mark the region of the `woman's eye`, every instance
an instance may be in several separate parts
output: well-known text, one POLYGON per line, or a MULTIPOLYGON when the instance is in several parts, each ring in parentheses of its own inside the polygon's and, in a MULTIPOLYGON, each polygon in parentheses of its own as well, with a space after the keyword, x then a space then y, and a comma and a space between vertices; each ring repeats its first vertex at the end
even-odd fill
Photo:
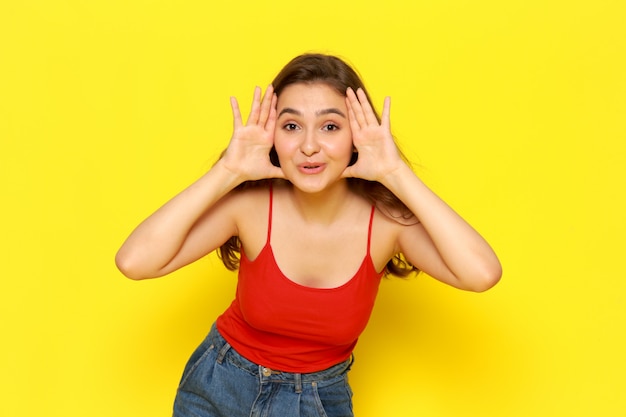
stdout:
POLYGON ((297 129, 297 125, 294 123, 288 123, 284 125, 284 129, 288 131, 296 130, 297 129))
POLYGON ((323 130, 330 131, 334 131, 339 130, 339 126, 336 125, 331 123, 324 126, 323 130))

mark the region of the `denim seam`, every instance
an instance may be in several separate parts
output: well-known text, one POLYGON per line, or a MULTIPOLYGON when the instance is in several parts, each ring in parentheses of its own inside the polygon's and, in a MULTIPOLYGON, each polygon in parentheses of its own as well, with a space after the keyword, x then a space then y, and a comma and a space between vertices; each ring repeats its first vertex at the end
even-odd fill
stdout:
POLYGON ((228 355, 224 358, 224 362, 227 362, 231 365, 242 371, 243 371, 250 375, 254 376, 258 376, 258 372, 254 372, 244 366, 233 360, 228 355))
POLYGON ((211 344, 195 363, 192 366, 186 374, 181 382, 180 381, 179 387, 182 388, 185 384, 189 378, 195 371, 203 360, 214 350, 215 346, 214 344, 211 344))
POLYGON ((321 401, 318 390, 318 386, 317 382, 313 382, 312 385, 313 391, 313 395, 315 402, 316 406, 321 417, 328 417, 321 401))

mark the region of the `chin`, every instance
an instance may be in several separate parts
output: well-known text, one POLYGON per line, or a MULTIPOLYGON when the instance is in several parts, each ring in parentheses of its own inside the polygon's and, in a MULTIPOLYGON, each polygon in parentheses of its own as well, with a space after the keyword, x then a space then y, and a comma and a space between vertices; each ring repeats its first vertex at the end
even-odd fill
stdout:
POLYGON ((304 184, 301 182, 297 182, 291 181, 292 184, 298 191, 309 194, 316 194, 322 192, 328 188, 326 186, 320 185, 308 184, 304 184))
POLYGON ((315 182, 313 181, 297 181, 291 180, 291 182, 295 188, 302 192, 312 194, 316 194, 329 191, 336 188, 334 187, 340 186, 346 183, 346 180, 341 178, 331 182, 327 181, 321 179, 315 182))

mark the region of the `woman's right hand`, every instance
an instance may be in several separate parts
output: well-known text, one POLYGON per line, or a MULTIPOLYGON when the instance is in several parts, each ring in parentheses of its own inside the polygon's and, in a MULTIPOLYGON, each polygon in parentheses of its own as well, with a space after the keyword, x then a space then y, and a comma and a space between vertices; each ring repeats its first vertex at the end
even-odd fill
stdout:
POLYGON ((233 116, 234 128, 233 135, 227 148, 219 162, 227 169, 238 176, 241 181, 266 179, 267 178, 285 178, 282 170, 271 163, 269 155, 274 141, 274 132, 276 121, 276 106, 277 98, 270 84, 263 96, 260 86, 255 88, 251 110, 246 123, 243 123, 238 103, 236 97, 231 97, 231 104, 233 116))
POLYGON ((116 265, 128 277, 134 279, 153 278, 167 274, 198 259, 216 249, 232 236, 237 234, 237 200, 223 198, 241 182, 269 178, 285 178, 282 170, 271 164, 269 154, 273 144, 276 119, 276 97, 271 86, 261 99, 261 89, 256 87, 251 112, 244 126, 236 98, 231 98, 234 122, 234 133, 227 149, 214 167, 147 218, 129 236, 116 255, 116 265))

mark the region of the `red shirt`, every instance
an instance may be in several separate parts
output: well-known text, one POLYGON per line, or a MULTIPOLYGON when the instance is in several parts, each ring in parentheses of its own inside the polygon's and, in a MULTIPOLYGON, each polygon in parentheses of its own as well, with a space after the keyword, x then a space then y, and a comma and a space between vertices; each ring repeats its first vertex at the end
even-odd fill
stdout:
POLYGON ((372 207, 369 224, 367 253, 358 271, 346 284, 335 288, 312 288, 295 283, 281 272, 275 260, 270 243, 272 215, 272 192, 270 188, 270 200, 267 242, 255 260, 249 261, 242 246, 238 283, 235 299, 230 306, 217 320, 217 327, 221 334, 237 352, 252 362, 277 370, 288 372, 307 373, 323 370, 349 358, 360 334, 365 328, 371 314, 383 272, 377 272, 370 256, 371 231, 375 208, 372 207))

